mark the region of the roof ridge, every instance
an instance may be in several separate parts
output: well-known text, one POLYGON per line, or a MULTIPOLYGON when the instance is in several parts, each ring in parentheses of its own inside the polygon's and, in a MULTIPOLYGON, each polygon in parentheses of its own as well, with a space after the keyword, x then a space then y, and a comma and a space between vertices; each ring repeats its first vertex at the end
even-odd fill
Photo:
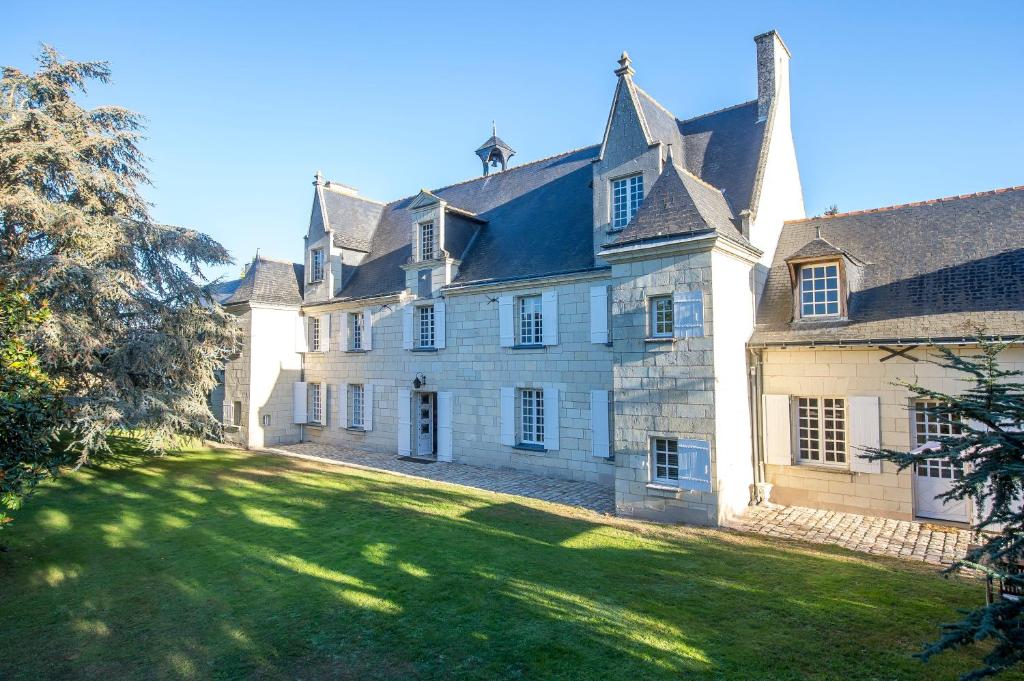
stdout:
POLYGON ((677 116, 663 105, 645 90, 634 82, 634 88, 645 96, 657 107, 677 121, 679 121, 677 116))
POLYGON ((840 213, 784 221, 788 224, 802 223, 810 221, 878 213, 894 210, 930 205, 934 205, 945 202, 989 196, 1014 191, 1024 190, 1024 184, 965 194, 942 197, 907 203, 840 213))
POLYGON ((327 179, 323 188, 334 195, 342 196, 370 203, 381 205, 387 205, 387 202, 382 201, 363 196, 357 193, 358 190, 342 183, 327 179), (331 183, 341 185, 347 187, 356 193, 352 193, 344 191, 335 190, 325 185, 331 183))
MULTIPOLYGON (((592 144, 586 146, 572 149, 518 165, 503 171, 499 174, 504 175, 543 162, 589 149, 600 147, 600 144, 592 144)), ((493 175, 481 175, 465 180, 446 185, 430 190, 424 190, 430 193, 434 194, 441 191, 474 182, 493 175)), ((389 202, 385 205, 390 206, 417 196, 420 192, 411 195, 398 198, 389 202)))
POLYGON ((690 171, 685 168, 680 168, 673 163, 671 165, 705 186, 723 195, 724 198, 724 192, 719 188, 712 185, 690 171))
POLYGON ((287 264, 292 265, 300 265, 303 263, 296 263, 290 260, 278 258, 274 258, 262 255, 257 255, 257 259, 265 261, 287 264))
POLYGON ((728 111, 740 108, 757 102, 756 98, 755 100, 749 100, 733 105, 716 110, 686 119, 676 119, 682 124, 688 123, 728 111))

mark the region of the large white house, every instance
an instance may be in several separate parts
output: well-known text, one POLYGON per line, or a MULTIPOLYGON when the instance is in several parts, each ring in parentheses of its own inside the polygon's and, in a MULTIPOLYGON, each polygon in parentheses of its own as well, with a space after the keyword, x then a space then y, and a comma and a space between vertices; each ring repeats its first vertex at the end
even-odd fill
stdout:
MULTIPOLYGON (((789 51, 775 31, 756 36, 757 99, 681 120, 638 86, 628 54, 622 55, 601 143, 521 165, 510 165, 513 149, 494 134, 476 152, 483 163, 483 176, 386 203, 362 197, 353 188, 316 176, 303 265, 256 257, 242 279, 219 287, 218 296, 245 329, 245 350, 226 367, 222 403, 227 438, 253 448, 306 441, 492 467, 506 467, 609 485, 621 515, 715 525, 762 499, 901 518, 924 517, 966 522, 972 509, 939 505, 933 498, 959 472, 938 465, 904 473, 857 455, 863 446, 910 447, 947 427, 924 419, 897 378, 955 390, 954 379, 928 360, 930 343, 970 349, 974 323, 996 338, 1024 339, 1024 187, 848 214, 806 219, 790 120, 789 51)), ((1003 357, 1024 368, 1024 349, 1014 345, 1003 357)))

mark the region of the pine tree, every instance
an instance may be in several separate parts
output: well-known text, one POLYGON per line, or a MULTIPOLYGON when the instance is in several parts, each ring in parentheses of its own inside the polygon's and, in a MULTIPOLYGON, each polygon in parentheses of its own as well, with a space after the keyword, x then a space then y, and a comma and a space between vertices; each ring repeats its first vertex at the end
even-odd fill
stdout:
MULTIPOLYGON (((937 421, 956 424, 953 435, 935 437, 936 449, 911 452, 881 449, 871 451, 869 458, 892 461, 902 470, 929 459, 945 459, 964 472, 940 498, 945 501, 970 499, 980 511, 975 528, 981 543, 947 571, 971 568, 1018 587, 1024 587, 1024 575, 1007 568, 1024 559, 1024 448, 1024 385, 1021 381, 1024 372, 1002 368, 998 359, 1006 344, 980 339, 978 355, 960 355, 942 347, 940 365, 963 373, 969 386, 961 394, 948 394, 915 385, 905 386, 916 396, 938 404, 925 410, 937 421)), ((984 658, 985 666, 966 675, 966 679, 978 679, 998 673, 1024 661, 1024 601, 997 598, 993 603, 965 613, 961 621, 943 626, 942 636, 919 654, 924 660, 943 651, 992 640, 993 646, 984 658)))
POLYGON ((204 296, 202 267, 231 262, 225 248, 196 230, 155 223, 139 190, 149 179, 140 146, 143 118, 116 105, 85 109, 74 100, 90 81, 107 82, 111 74, 107 63, 70 61, 44 45, 32 75, 5 66, 0 77, 0 280, 39 309, 48 308, 47 318, 32 343, 42 372, 61 388, 63 407, 56 429, 69 439, 77 464, 107 450, 107 436, 116 429, 136 432, 151 451, 161 451, 181 436, 203 436, 218 428, 205 399, 214 382, 214 371, 237 345, 238 333, 231 318, 204 296))

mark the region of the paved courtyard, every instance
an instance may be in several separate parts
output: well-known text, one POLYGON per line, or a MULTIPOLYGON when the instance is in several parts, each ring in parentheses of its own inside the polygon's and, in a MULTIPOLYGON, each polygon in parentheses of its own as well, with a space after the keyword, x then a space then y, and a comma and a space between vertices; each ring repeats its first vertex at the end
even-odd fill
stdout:
MULTIPOLYGON (((972 533, 964 529, 914 521, 904 521, 808 508, 806 507, 752 507, 745 516, 729 523, 732 529, 774 537, 824 544, 832 544, 856 551, 926 562, 938 565, 947 565, 962 557, 972 540, 972 533)), ((604 514, 614 514, 614 494, 611 488, 596 483, 556 479, 509 469, 491 469, 469 465, 438 462, 426 464, 400 459, 393 453, 378 453, 340 448, 312 443, 282 445, 269 451, 327 459, 352 466, 462 485, 494 492, 516 495, 585 508, 604 514)))
POLYGON ((735 529, 775 537, 842 546, 855 551, 947 565, 963 557, 974 535, 969 530, 923 522, 897 520, 800 507, 754 507, 743 517, 732 522, 731 527, 735 529))

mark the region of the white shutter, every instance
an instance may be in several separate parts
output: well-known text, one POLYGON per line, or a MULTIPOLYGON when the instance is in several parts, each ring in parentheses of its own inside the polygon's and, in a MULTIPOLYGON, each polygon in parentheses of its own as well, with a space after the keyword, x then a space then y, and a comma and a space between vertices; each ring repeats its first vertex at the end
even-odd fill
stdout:
POLYGON ((411 391, 408 389, 397 389, 396 394, 397 426, 396 436, 397 442, 397 450, 400 455, 408 456, 411 451, 411 391))
POLYGON ((850 445, 848 453, 851 471, 863 473, 881 473, 881 461, 870 461, 862 457, 865 448, 880 448, 880 409, 878 396, 850 396, 848 400, 850 413, 850 445))
POLYGON ((434 304, 435 344, 435 348, 440 349, 445 348, 446 336, 446 305, 444 300, 437 300, 434 304))
POLYGON ((329 423, 329 385, 325 382, 319 382, 321 403, 320 405, 321 411, 319 424, 326 426, 329 423))
POLYGON ((320 326, 319 330, 320 336, 320 348, 321 352, 328 352, 330 349, 331 327, 331 313, 327 313, 320 316, 320 326))
POLYGON ((305 254, 305 263, 304 268, 305 276, 304 278, 306 283, 313 283, 312 275, 313 277, 312 268, 312 249, 306 247, 305 254))
POLYGON ((673 294, 674 335, 676 338, 699 337, 704 335, 703 320, 703 291, 678 291, 673 294))
POLYGON ((500 343, 500 347, 511 347, 515 345, 513 314, 513 297, 509 295, 503 295, 499 297, 499 321, 500 343))
POLYGON ((591 419, 592 441, 592 452, 594 456, 607 458, 610 453, 609 410, 609 390, 591 390, 591 419))
POLYGON ((233 421, 233 403, 230 401, 225 401, 222 406, 222 425, 228 426, 229 425, 235 425, 233 421))
POLYGON ((346 352, 350 350, 350 334, 349 325, 352 318, 350 313, 346 312, 340 312, 339 315, 340 319, 339 324, 339 351, 346 352))
POLYGON ((559 394, 559 390, 555 388, 545 388, 543 392, 544 400, 544 448, 549 451, 555 451, 560 448, 559 433, 559 409, 560 405, 559 394))
POLYGON ((500 442, 504 445, 515 445, 516 438, 515 431, 515 389, 512 387, 502 387, 500 394, 500 442))
POLYGON ((766 463, 777 465, 792 465, 792 437, 791 433, 792 421, 789 395, 765 394, 763 398, 763 419, 764 449, 763 456, 766 463))
POLYGON ((363 427, 365 431, 371 431, 373 427, 374 395, 374 384, 364 384, 363 419, 363 427))
POLYGON ((303 424, 307 422, 307 382, 295 382, 293 385, 293 423, 299 424, 303 424))
POLYGON ((367 307, 363 311, 363 327, 362 342, 364 350, 372 350, 372 331, 373 327, 372 308, 367 307))
POLYGON ((308 337, 306 327, 306 318, 302 317, 294 317, 295 325, 295 352, 302 353, 308 352, 308 337))
POLYGON ((543 344, 547 346, 558 344, 558 309, 557 292, 553 290, 543 292, 542 297, 542 318, 543 344))
POLYGON ((437 458, 441 461, 451 462, 453 457, 452 444, 452 417, 453 405, 451 392, 437 392, 437 435, 438 447, 437 458))
POLYGON ((403 335, 403 349, 412 349, 413 345, 413 318, 414 306, 408 303, 403 309, 403 317, 402 321, 403 335))
POLYGON ((338 385, 338 406, 337 413, 338 417, 337 422, 337 427, 340 429, 345 429, 348 425, 347 411, 348 389, 348 383, 342 383, 338 385))
POLYGON ((609 343, 608 285, 590 287, 590 327, 591 343, 604 344, 609 343))

